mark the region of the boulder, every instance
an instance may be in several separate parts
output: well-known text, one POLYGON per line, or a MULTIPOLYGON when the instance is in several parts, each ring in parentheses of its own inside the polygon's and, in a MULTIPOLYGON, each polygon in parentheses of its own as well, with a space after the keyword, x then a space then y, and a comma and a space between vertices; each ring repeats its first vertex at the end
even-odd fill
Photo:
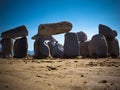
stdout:
POLYGON ((72 29, 72 24, 70 22, 62 21, 64 22, 53 23, 47 24, 43 24, 39 25, 38 29, 38 33, 39 35, 48 36, 52 35, 59 34, 63 33, 68 32, 72 29))
POLYGON ((12 57, 12 53, 13 43, 12 39, 3 39, 1 40, 2 50, 2 56, 3 58, 7 58, 12 57))
POLYGON ((77 34, 75 33, 70 32, 65 34, 64 48, 64 57, 69 58, 75 57, 79 56, 79 42, 77 36, 77 34))
POLYGON ((38 38, 40 39, 36 39, 34 43, 34 58, 38 59, 43 58, 49 57, 50 52, 49 47, 43 38, 38 38))
POLYGON ((102 58, 107 56, 108 50, 106 38, 105 39, 104 35, 100 34, 97 34, 93 36, 89 44, 89 48, 90 56, 94 58, 102 58))
POLYGON ((115 38, 113 39, 108 41, 108 53, 111 57, 116 58, 119 56, 119 43, 117 39, 115 38))
POLYGON ((117 36, 117 32, 114 30, 113 30, 109 27, 105 25, 99 24, 99 34, 103 34, 106 38, 107 40, 115 38, 117 36))
POLYGON ((51 36, 41 36, 37 34, 33 36, 32 39, 35 40, 41 38, 45 39, 43 40, 48 40, 52 42, 58 41, 53 37, 51 36))
POLYGON ((17 37, 21 37, 26 36, 28 35, 28 31, 26 27, 23 25, 18 27, 17 27, 13 29, 6 31, 2 33, 1 32, 1 37, 4 38, 13 38, 13 39, 17 37))
POLYGON ((51 56, 55 58, 62 58, 63 56, 63 51, 64 49, 62 45, 56 41, 57 42, 48 42, 48 43, 50 50, 51 56))
POLYGON ((80 42, 80 55, 83 57, 90 57, 89 50, 89 45, 90 41, 86 41, 84 42, 80 42))
POLYGON ((77 31, 78 39, 79 41, 83 42, 87 40, 87 34, 82 31, 78 32, 77 31))
POLYGON ((17 39, 14 43, 14 49, 13 50, 15 59, 16 58, 23 58, 27 56, 27 52, 28 48, 27 38, 25 37, 21 37, 23 38, 17 39))

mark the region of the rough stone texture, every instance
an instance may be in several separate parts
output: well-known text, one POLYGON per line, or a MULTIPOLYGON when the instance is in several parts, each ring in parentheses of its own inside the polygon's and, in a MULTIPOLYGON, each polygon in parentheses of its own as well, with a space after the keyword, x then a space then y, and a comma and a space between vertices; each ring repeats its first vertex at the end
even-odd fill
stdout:
POLYGON ((77 35, 78 34, 70 32, 65 34, 64 48, 64 57, 68 58, 75 57, 79 56, 79 44, 78 40, 77 35))
POLYGON ((89 44, 89 48, 90 56, 94 58, 102 58, 107 56, 108 50, 106 38, 103 36, 105 35, 99 34, 95 35, 92 37, 92 39, 89 44))
POLYGON ((28 31, 26 27, 23 25, 18 27, 17 27, 13 29, 6 31, 2 33, 1 32, 1 37, 4 38, 13 38, 27 36, 28 35, 28 31))
POLYGON ((52 42, 58 41, 53 37, 51 36, 41 36, 37 34, 33 36, 32 39, 35 40, 41 38, 45 39, 43 40, 48 40, 52 42))
POLYGON ((114 30, 113 30, 107 26, 105 25, 99 24, 99 34, 103 34, 106 38, 107 40, 115 38, 117 36, 117 32, 114 30))
POLYGON ((34 43, 34 58, 38 59, 36 58, 40 59, 38 58, 44 58, 49 57, 50 52, 49 47, 43 38, 38 38, 40 39, 36 39, 34 43))
POLYGON ((78 39, 79 41, 83 42, 87 40, 87 34, 82 31, 78 32, 77 31, 78 39))
POLYGON ((13 53, 14 51, 14 57, 19 58, 23 58, 27 56, 27 52, 28 48, 27 38, 26 37, 22 37, 22 38, 16 40, 14 44, 14 48, 13 53))
POLYGON ((2 50, 2 56, 3 58, 7 58, 12 57, 12 53, 13 43, 12 39, 3 39, 1 40, 2 50))
POLYGON ((88 49, 90 41, 86 41, 84 42, 80 42, 80 55, 83 57, 89 57, 90 56, 89 51, 89 47, 88 49))
POLYGON ((57 58, 62 58, 63 56, 63 50, 64 50, 63 46, 56 41, 57 42, 48 42, 48 43, 50 50, 51 56, 57 58))
POLYGON ((43 24, 39 25, 38 30, 38 34, 40 35, 47 36, 45 35, 49 36, 52 35, 59 34, 63 33, 68 32, 72 29, 72 24, 69 22, 63 21, 65 22, 53 23, 47 24, 43 24))
POLYGON ((115 38, 109 41, 108 42, 108 53, 111 57, 115 58, 119 56, 119 43, 117 39, 115 38))

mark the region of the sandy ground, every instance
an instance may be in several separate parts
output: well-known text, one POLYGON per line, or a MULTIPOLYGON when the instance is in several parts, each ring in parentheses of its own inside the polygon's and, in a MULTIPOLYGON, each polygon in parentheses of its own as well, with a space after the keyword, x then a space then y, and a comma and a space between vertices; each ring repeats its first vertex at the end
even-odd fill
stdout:
POLYGON ((28 58, 26 59, 2 59, 1 57, 0 62, 0 90, 120 90, 120 58, 114 59, 109 58, 99 59, 88 59, 90 58, 84 59, 80 58, 76 59, 43 59, 33 60, 28 58))

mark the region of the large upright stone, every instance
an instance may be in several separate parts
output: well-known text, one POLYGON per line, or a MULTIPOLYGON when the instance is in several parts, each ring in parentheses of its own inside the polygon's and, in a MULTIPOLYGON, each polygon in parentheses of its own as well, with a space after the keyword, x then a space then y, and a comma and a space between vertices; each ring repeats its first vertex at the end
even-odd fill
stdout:
POLYGON ((65 34, 64 48, 64 57, 68 58, 75 57, 79 56, 79 44, 78 40, 77 35, 78 34, 70 32, 65 34))
POLYGON ((14 57, 18 58, 22 58, 26 57, 28 48, 27 38, 26 37, 22 37, 22 38, 16 40, 14 44, 14 48, 13 53, 14 51, 14 57))
POLYGON ((72 24, 70 22, 62 21, 64 22, 53 23, 47 24, 43 24, 39 25, 38 29, 38 33, 39 35, 48 36, 52 35, 59 34, 63 33, 68 32, 72 29, 72 24))
POLYGON ((108 41, 108 53, 111 57, 115 58, 119 56, 119 43, 117 39, 115 38, 113 39, 108 41))
POLYGON ((2 50, 2 56, 3 58, 7 58, 12 57, 12 53, 13 43, 12 39, 3 39, 1 40, 2 50))
POLYGON ((53 37, 51 36, 42 36, 37 34, 33 36, 32 39, 35 40, 41 38, 45 39, 43 40, 48 40, 52 42, 58 41, 53 37))
POLYGON ((28 35, 28 31, 26 27, 23 25, 18 27, 17 27, 13 29, 6 31, 2 33, 1 32, 1 37, 4 38, 13 38, 27 36, 28 35))
POLYGON ((99 34, 103 34, 106 38, 107 40, 115 38, 117 36, 117 32, 114 30, 113 30, 109 27, 105 25, 99 24, 99 34))
POLYGON ((48 43, 50 50, 51 56, 57 58, 62 58, 63 56, 63 50, 64 50, 63 46, 56 41, 57 42, 48 42, 48 43))
POLYGON ((89 44, 89 48, 90 56, 96 58, 102 58, 107 56, 108 49, 107 44, 106 38, 103 36, 105 35, 99 34, 95 35, 94 35, 91 40, 89 44))
POLYGON ((89 57, 90 56, 89 49, 89 45, 90 41, 86 41, 84 42, 80 42, 80 55, 83 57, 89 57))
POLYGON ((49 48, 47 44, 43 38, 38 38, 40 39, 36 39, 34 43, 34 58, 38 59, 37 58, 39 59, 40 58, 45 58, 49 56, 50 52, 49 48))
POLYGON ((79 32, 77 32, 78 38, 79 41, 83 42, 87 40, 87 36, 85 32, 81 31, 79 32))

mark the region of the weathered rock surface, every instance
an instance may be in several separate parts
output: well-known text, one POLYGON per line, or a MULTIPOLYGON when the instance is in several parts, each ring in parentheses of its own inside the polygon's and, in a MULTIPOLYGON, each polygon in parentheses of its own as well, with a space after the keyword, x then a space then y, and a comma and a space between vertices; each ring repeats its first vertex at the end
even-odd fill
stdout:
POLYGON ((68 58, 75 57, 79 56, 79 44, 78 40, 77 35, 78 34, 70 32, 65 34, 64 48, 64 57, 68 58))
POLYGON ((102 58, 107 56, 108 50, 107 42, 105 37, 103 36, 105 35, 99 34, 95 35, 94 35, 91 40, 89 44, 89 48, 90 56, 94 58, 102 58))
POLYGON ((99 34, 103 34, 106 38, 107 40, 115 38, 117 36, 117 32, 114 30, 113 30, 107 26, 105 25, 99 24, 99 34))
POLYGON ((83 42, 87 40, 87 34, 82 31, 78 32, 77 31, 78 39, 79 41, 83 42))
POLYGON ((51 36, 41 36, 37 34, 33 36, 32 39, 35 40, 41 38, 45 39, 43 40, 48 40, 52 42, 58 41, 53 37, 51 36))
POLYGON ((63 50, 64 50, 63 46, 56 41, 57 42, 48 42, 48 43, 50 50, 51 56, 57 58, 62 58, 63 56, 63 50))
POLYGON ((52 35, 59 34, 63 33, 68 32, 72 29, 72 24, 69 22, 63 21, 65 22, 53 23, 47 24, 43 24, 39 25, 38 29, 38 33, 39 35, 48 36, 52 35))
POLYGON ((28 31, 26 27, 23 25, 18 27, 17 27, 13 29, 6 31, 2 33, 1 32, 1 37, 4 38, 13 38, 27 36, 28 35, 28 31))
POLYGON ((12 39, 3 39, 1 40, 2 50, 2 56, 3 58, 7 58, 12 57, 12 53, 13 43, 12 39))
POLYGON ((115 38, 109 41, 108 42, 108 53, 111 57, 115 58, 119 56, 119 43, 117 39, 115 38))
POLYGON ((89 45, 90 41, 86 41, 84 42, 80 42, 80 55, 83 57, 89 57, 90 56, 89 49, 89 45))
POLYGON ((36 58, 40 59, 38 58, 44 58, 49 57, 50 51, 49 47, 43 38, 38 38, 40 39, 36 39, 34 43, 34 58, 38 59, 36 58))
POLYGON ((14 48, 13 53, 14 51, 14 57, 19 58, 23 58, 27 56, 27 52, 28 48, 27 38, 26 37, 22 37, 22 38, 16 40, 14 44, 14 48))

